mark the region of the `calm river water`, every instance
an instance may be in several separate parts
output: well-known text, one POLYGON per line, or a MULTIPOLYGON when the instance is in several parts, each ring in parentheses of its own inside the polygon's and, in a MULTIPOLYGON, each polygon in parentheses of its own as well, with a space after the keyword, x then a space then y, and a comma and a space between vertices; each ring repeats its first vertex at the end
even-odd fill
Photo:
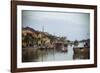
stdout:
POLYGON ((73 47, 69 46, 68 47, 68 52, 60 52, 54 51, 52 50, 47 52, 47 54, 42 56, 38 58, 38 61, 55 61, 68 60, 72 60, 73 58, 73 47))
MULTIPOLYGON (((32 53, 33 47, 32 49, 32 46, 30 52, 31 51, 30 53, 29 51, 28 53, 24 51, 23 52, 23 57, 22 55, 23 59, 23 62, 36 62, 49 61, 62 61, 66 60, 64 61, 69 60, 73 60, 74 50, 73 52, 73 47, 76 47, 74 45, 70 46, 69 44, 67 48, 69 50, 67 52, 63 52, 54 50, 44 50, 40 51, 42 50, 33 51, 32 53)), ((83 45, 85 44, 81 43, 77 46, 82 47, 83 47, 83 45)), ((30 48, 26 48, 29 50, 30 48)))

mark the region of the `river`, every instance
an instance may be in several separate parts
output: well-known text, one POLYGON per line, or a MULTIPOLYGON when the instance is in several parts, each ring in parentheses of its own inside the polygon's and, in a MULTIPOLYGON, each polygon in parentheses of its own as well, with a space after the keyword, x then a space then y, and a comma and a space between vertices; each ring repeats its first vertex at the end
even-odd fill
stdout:
MULTIPOLYGON (((66 52, 57 51, 54 49, 48 50, 44 50, 40 51, 42 50, 38 50, 31 52, 33 51, 29 52, 29 53, 30 54, 26 53, 21 57, 23 57, 23 61, 21 62, 38 62, 51 61, 60 61, 73 60, 74 53, 73 49, 74 45, 70 46, 72 45, 68 45, 67 49, 69 50, 66 52)), ((83 43, 81 43, 77 46, 80 47, 84 46, 83 45, 83 43)), ((31 50, 33 50, 33 48, 31 48, 31 50)), ((30 48, 28 48, 26 49, 30 49, 30 48)))

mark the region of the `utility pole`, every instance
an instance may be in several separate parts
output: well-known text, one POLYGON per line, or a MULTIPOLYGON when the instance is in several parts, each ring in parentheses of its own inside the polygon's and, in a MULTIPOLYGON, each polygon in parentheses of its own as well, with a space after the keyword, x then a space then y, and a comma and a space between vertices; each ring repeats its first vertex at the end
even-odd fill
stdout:
POLYGON ((44 32, 44 26, 42 26, 42 32, 44 32))

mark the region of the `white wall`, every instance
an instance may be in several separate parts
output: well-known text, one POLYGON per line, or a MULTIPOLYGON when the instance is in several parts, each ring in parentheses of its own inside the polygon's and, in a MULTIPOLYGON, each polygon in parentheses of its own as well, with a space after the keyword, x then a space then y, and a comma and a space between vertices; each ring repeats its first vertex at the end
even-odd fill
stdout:
MULTIPOLYGON (((10 73, 10 0, 0 0, 0 73, 10 73)), ((99 67, 100 61, 100 52, 99 54, 100 48, 99 50, 100 46, 99 44, 100 42, 100 38, 98 38, 98 66, 97 68, 93 68, 79 69, 75 69, 63 70, 49 71, 35 72, 38 73, 56 73, 54 72, 63 73, 88 73, 86 72, 91 73, 99 73, 100 71, 100 65, 99 67)), ((96 5, 98 5, 99 6, 98 11, 98 13, 99 13, 100 13, 100 9, 100 4, 97 3, 100 3, 99 0, 98 1, 96 0, 39 0, 37 1, 41 1, 56 2, 68 3, 81 4, 96 5)), ((100 27, 99 23, 100 25, 100 20, 98 20, 98 32, 98 37, 100 37, 100 33, 99 32, 100 32, 100 28, 99 27, 100 27)), ((100 18, 100 14, 98 15, 98 19, 100 18)), ((32 0, 35 1, 37 0, 32 0)))

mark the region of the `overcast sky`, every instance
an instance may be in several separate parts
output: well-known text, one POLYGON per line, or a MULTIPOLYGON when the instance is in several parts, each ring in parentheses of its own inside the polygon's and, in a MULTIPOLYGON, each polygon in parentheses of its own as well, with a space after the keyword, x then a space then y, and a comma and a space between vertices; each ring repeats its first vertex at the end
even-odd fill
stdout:
POLYGON ((90 37, 90 14, 86 13, 79 13, 63 12, 58 12, 42 11, 38 11, 30 10, 32 11, 28 10, 23 10, 22 13, 22 25, 23 27, 27 27, 27 26, 32 28, 36 30, 42 31, 43 25, 44 27, 44 32, 49 32, 50 34, 54 34, 58 36, 63 36, 68 37, 66 38, 73 41, 74 40, 79 40, 86 39, 90 37))

